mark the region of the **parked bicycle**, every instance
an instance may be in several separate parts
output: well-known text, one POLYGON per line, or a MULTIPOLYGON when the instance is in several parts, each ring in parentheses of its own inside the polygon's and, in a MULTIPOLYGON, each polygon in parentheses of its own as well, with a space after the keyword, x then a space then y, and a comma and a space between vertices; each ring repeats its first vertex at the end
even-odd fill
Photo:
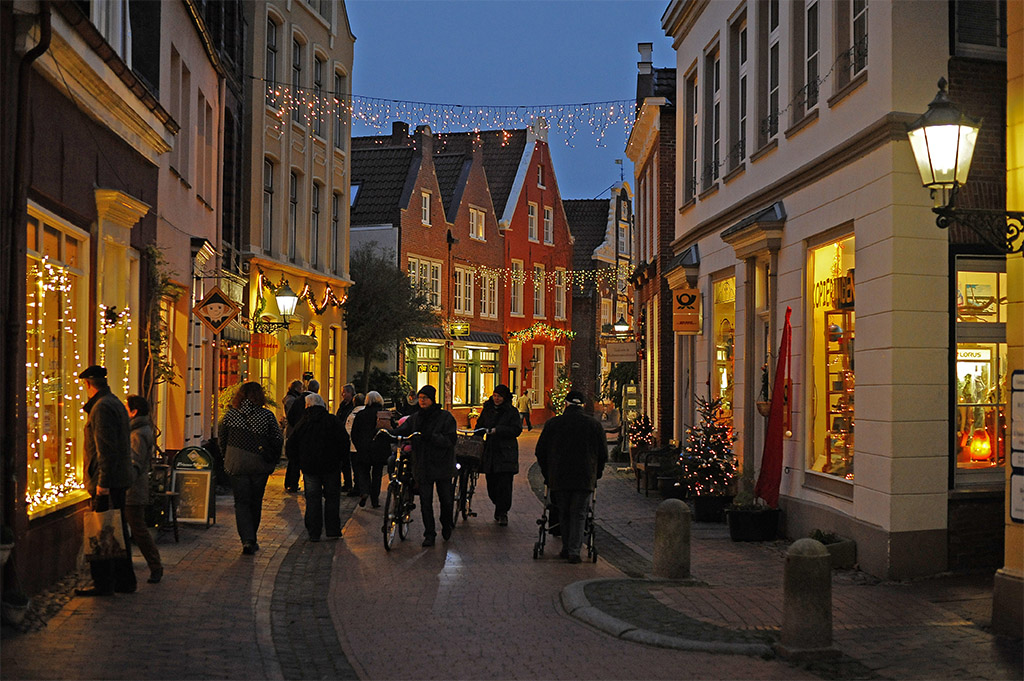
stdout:
POLYGON ((457 523, 460 515, 464 521, 470 517, 476 517, 476 513, 472 511, 471 502, 476 487, 483 450, 485 429, 467 430, 459 429, 458 434, 458 440, 456 444, 456 472, 453 479, 454 501, 453 524, 457 523))
POLYGON ((415 432, 405 436, 396 435, 385 429, 380 429, 375 437, 386 436, 396 443, 396 450, 388 465, 389 479, 384 507, 382 531, 385 549, 389 552, 394 544, 396 533, 402 541, 406 539, 412 519, 412 511, 416 508, 414 500, 414 482, 411 458, 405 448, 413 438, 418 437, 421 433, 415 432))

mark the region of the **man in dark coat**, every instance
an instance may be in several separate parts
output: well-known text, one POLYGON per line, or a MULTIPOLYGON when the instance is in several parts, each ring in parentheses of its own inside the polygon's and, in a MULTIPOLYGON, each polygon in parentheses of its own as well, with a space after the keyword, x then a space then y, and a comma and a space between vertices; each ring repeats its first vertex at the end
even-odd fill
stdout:
POLYGON ((476 428, 485 430, 485 441, 480 471, 486 475, 488 495, 495 507, 494 518, 499 525, 504 526, 508 524, 508 513, 511 507, 514 475, 518 472, 518 446, 517 439, 523 430, 519 412, 513 404, 511 391, 507 386, 499 384, 482 408, 476 428))
MULTIPOLYGON (((86 488, 92 498, 92 510, 101 512, 120 508, 123 537, 130 537, 125 515, 126 495, 132 481, 132 472, 129 416, 124 404, 112 394, 106 379, 107 372, 104 367, 92 365, 78 376, 84 383, 89 399, 83 409, 88 415, 84 433, 84 480, 86 488)), ((76 596, 110 596, 115 592, 132 593, 138 586, 132 563, 130 546, 126 540, 124 557, 90 561, 93 588, 75 589, 76 596)))
POLYGON ((347 438, 343 437, 344 429, 336 416, 328 412, 321 396, 312 392, 306 395, 304 413, 287 444, 288 458, 297 460, 302 473, 306 506, 304 521, 310 540, 314 542, 320 541, 321 531, 325 530, 327 538, 340 538, 342 534, 340 512, 342 446, 347 443, 347 438))
MULTIPOLYGON (((302 415, 305 406, 304 397, 304 385, 302 381, 296 380, 291 383, 287 392, 282 401, 285 413, 284 426, 284 436, 286 440, 290 438, 302 415)), ((288 460, 284 483, 285 491, 289 493, 297 493, 299 486, 300 469, 297 461, 288 456, 288 460)))
POLYGON ((564 413, 546 422, 536 447, 536 456, 546 483, 559 510, 562 542, 563 547, 560 556, 572 563, 579 563, 583 537, 583 528, 590 498, 607 460, 607 447, 601 423, 584 412, 585 397, 581 392, 573 390, 566 395, 564 413))
POLYGON ((424 547, 434 546, 436 536, 436 528, 433 510, 433 492, 436 485, 440 508, 443 539, 448 540, 452 533, 454 503, 452 481, 455 471, 455 446, 457 439, 457 427, 454 417, 436 403, 436 389, 428 384, 418 391, 419 410, 410 416, 395 432, 400 435, 408 435, 418 431, 421 436, 412 440, 414 478, 419 489, 421 512, 424 525, 424 547))
POLYGON ((353 495, 355 486, 351 463, 351 456, 352 444, 349 434, 344 428, 348 418, 356 406, 354 400, 356 392, 353 384, 345 384, 342 389, 342 401, 337 411, 336 415, 343 427, 345 441, 344 445, 341 466, 343 481, 342 491, 353 495))

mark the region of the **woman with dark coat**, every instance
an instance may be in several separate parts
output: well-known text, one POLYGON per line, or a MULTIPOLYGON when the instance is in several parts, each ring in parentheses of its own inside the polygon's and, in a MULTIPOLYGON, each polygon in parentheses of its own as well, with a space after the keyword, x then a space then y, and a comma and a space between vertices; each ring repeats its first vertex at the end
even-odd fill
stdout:
POLYGON ((267 400, 263 387, 259 382, 250 381, 241 385, 232 402, 232 406, 220 422, 218 436, 225 449, 225 469, 231 476, 237 530, 243 545, 242 554, 253 555, 259 548, 256 535, 261 521, 262 504, 268 477, 273 468, 269 460, 276 461, 281 450, 283 439, 281 428, 273 412, 266 408, 267 400), (239 462, 227 462, 227 447, 235 447, 258 458, 261 449, 266 448, 270 450, 261 470, 257 472, 259 465, 254 459, 248 466, 236 468, 239 462))
POLYGON ((375 437, 378 431, 378 415, 383 407, 383 397, 376 391, 370 391, 366 396, 363 409, 355 415, 351 432, 351 439, 357 451, 352 460, 357 486, 360 496, 359 506, 365 506, 368 497, 374 508, 378 508, 383 470, 391 451, 388 439, 375 437))
POLYGON ((518 446, 517 439, 522 430, 520 413, 513 404, 511 391, 507 386, 500 384, 495 387, 494 392, 484 405, 476 427, 486 431, 484 448, 480 471, 486 475, 488 495, 495 507, 494 517, 498 524, 504 526, 508 524, 508 515, 512 502, 513 480, 518 470, 518 446))
POLYGON ((304 520, 310 541, 319 542, 323 530, 329 538, 340 538, 342 534, 340 515, 341 477, 341 463, 347 441, 342 423, 338 417, 328 411, 322 397, 314 392, 305 395, 305 412, 287 443, 288 456, 297 460, 302 474, 306 506, 304 520))
POLYGON ((133 540, 145 558, 150 571, 149 583, 159 583, 163 574, 163 569, 159 551, 147 528, 145 520, 145 508, 150 504, 150 467, 155 445, 155 430, 150 415, 150 407, 148 401, 140 395, 129 395, 127 399, 130 427, 131 456, 133 472, 133 482, 127 492, 125 513, 133 540))

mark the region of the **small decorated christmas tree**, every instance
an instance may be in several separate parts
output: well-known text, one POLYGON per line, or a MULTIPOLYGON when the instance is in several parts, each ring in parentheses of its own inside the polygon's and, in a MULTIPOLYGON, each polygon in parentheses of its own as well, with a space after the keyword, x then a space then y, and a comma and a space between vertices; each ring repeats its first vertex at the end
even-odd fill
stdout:
POLYGON ((639 448, 649 448, 654 445, 654 439, 653 424, 650 418, 646 414, 642 414, 629 422, 627 430, 631 446, 639 448))
POLYGON ((696 407, 701 423, 687 429, 686 442, 678 461, 680 482, 691 496, 726 494, 736 474, 737 467, 732 445, 736 439, 722 409, 722 398, 705 398, 696 396, 696 407))

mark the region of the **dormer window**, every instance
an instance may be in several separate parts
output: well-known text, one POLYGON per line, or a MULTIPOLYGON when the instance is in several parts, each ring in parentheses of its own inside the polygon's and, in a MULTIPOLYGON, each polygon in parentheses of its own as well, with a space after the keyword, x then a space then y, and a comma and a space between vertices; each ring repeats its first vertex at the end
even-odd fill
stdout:
POLYGON ((544 167, 541 163, 537 167, 537 185, 541 188, 545 188, 544 167))

